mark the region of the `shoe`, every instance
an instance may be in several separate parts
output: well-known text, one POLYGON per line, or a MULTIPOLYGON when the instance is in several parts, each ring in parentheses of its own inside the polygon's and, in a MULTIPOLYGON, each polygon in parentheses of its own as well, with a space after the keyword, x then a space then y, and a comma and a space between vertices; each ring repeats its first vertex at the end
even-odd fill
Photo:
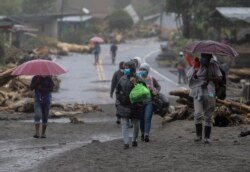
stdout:
POLYGON ((204 144, 210 144, 211 142, 209 138, 204 138, 204 144))
POLYGON ((119 125, 121 123, 120 120, 117 120, 116 123, 117 124, 119 125))
POLYGON ((129 144, 125 144, 123 149, 125 149, 123 150, 129 149, 129 144))
POLYGON ((202 124, 197 124, 195 125, 196 129, 196 136, 194 140, 195 142, 199 142, 202 141, 202 124))
POLYGON ((205 126, 204 130, 206 131, 204 131, 205 135, 204 140, 204 144, 208 144, 212 141, 210 141, 211 127, 209 126, 205 126))
POLYGON ((144 137, 145 142, 149 142, 150 140, 149 141, 149 136, 147 135, 145 135, 145 139, 144 137))
POLYGON ((42 137, 40 138, 46 138, 46 135, 44 134, 40 136, 42 137))
POLYGON ((202 137, 200 136, 196 136, 194 139, 195 142, 199 142, 202 141, 202 137))
POLYGON ((33 135, 33 138, 39 138, 39 135, 35 135, 37 134, 33 135))
POLYGON ((141 141, 145 141, 144 138, 144 134, 142 134, 141 137, 141 141))
POLYGON ((132 147, 137 147, 138 146, 137 141, 133 141, 132 143, 132 147))

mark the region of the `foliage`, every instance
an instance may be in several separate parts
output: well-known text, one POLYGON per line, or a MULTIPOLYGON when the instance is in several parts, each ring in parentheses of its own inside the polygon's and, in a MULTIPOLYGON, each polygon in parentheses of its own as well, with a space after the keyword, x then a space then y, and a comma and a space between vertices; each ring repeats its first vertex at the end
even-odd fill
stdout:
POLYGON ((237 0, 239 1, 231 0, 192 0, 188 1, 180 0, 166 0, 166 11, 169 12, 173 12, 177 13, 178 18, 181 18, 183 22, 182 31, 184 37, 188 38, 192 37, 193 38, 206 39, 209 37, 207 33, 208 30, 211 30, 211 24, 214 23, 210 20, 209 22, 209 16, 214 12, 216 7, 219 6, 235 6, 239 7, 250 6, 250 1, 248 0, 237 0))
POLYGON ((131 28, 133 24, 133 20, 132 19, 127 12, 126 12, 122 10, 118 11, 117 11, 112 14, 108 17, 109 23, 110 28, 113 29, 127 29, 131 28))
POLYGON ((22 8, 21 8, 23 0, 1 0, 0 10, 0 14, 3 15, 10 15, 17 14, 21 12, 22 8))
POLYGON ((180 52, 183 47, 189 43, 190 43, 194 40, 185 38, 182 38, 178 39, 175 43, 175 47, 174 45, 175 49, 175 52, 180 52))
POLYGON ((28 14, 34 14, 43 12, 47 11, 52 10, 55 8, 55 4, 56 0, 23 0, 22 9, 23 9, 23 13, 28 14))
POLYGON ((114 8, 117 9, 123 9, 124 8, 131 3, 131 0, 113 0, 114 2, 114 8))
POLYGON ((62 33, 63 37, 63 41, 65 42, 79 44, 84 44, 88 42, 90 38, 94 36, 95 35, 101 31, 99 30, 101 30, 99 26, 95 21, 90 21, 92 22, 88 22, 83 25, 79 25, 77 28, 73 28, 69 25, 65 25, 64 24, 62 33))

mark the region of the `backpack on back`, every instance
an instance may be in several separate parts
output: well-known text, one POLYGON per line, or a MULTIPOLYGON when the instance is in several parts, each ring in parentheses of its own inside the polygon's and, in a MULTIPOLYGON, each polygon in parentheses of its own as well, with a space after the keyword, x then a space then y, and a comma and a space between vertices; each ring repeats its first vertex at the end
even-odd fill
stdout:
POLYGON ((218 65, 219 69, 222 74, 222 80, 219 82, 215 83, 215 93, 217 98, 223 100, 226 98, 226 74, 224 70, 218 65))

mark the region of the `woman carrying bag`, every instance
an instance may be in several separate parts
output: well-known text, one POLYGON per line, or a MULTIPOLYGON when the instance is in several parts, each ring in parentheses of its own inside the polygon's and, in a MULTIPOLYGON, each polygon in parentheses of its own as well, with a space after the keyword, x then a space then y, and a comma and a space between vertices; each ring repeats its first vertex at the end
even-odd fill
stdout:
POLYGON ((151 123, 153 112, 153 108, 152 97, 157 95, 159 92, 161 88, 159 84, 156 80, 156 79, 148 75, 149 73, 150 68, 149 64, 145 63, 142 63, 140 66, 139 70, 139 74, 142 78, 145 83, 146 83, 147 87, 150 91, 151 92, 151 96, 143 101, 143 114, 140 121, 141 136, 141 140, 147 142, 149 142, 149 135, 151 127, 151 123))

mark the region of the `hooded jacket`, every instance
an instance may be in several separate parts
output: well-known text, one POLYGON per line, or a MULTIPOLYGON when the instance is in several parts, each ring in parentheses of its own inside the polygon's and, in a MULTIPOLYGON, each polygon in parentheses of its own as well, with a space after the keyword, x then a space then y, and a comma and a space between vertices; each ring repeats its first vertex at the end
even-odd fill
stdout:
POLYGON ((126 66, 130 69, 131 73, 129 75, 125 75, 121 77, 116 87, 116 91, 117 105, 118 114, 120 117, 124 117, 128 118, 131 117, 131 108, 135 106, 131 104, 129 99, 129 95, 135 84, 131 83, 130 78, 132 77, 136 78, 137 83, 143 83, 145 86, 145 82, 142 79, 142 78, 136 75, 136 70, 134 62, 130 61, 131 62, 126 62, 125 65, 126 66))

